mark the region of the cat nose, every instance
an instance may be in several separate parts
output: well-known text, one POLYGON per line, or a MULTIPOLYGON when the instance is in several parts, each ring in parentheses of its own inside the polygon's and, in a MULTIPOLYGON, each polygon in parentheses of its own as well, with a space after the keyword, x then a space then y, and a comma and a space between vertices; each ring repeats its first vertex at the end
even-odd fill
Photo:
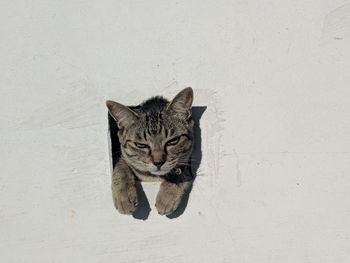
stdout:
POLYGON ((165 162, 165 157, 163 151, 158 150, 154 150, 152 154, 152 159, 154 164, 157 168, 159 171, 161 167, 165 162))
POLYGON ((154 162, 154 164, 157 168, 159 171, 161 167, 165 162, 163 161, 156 161, 158 162, 154 162))

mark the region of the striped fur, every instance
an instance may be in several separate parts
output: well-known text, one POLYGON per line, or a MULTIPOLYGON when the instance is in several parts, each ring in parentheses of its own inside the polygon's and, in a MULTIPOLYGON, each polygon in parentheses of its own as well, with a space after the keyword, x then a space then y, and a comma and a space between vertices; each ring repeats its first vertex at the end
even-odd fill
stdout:
MULTIPOLYGON (((171 101, 159 96, 150 99, 135 107, 127 107, 114 101, 107 101, 107 106, 111 114, 118 124, 119 130, 118 135, 121 147, 121 160, 117 163, 113 177, 118 183, 121 177, 125 178, 125 174, 132 174, 145 181, 154 180, 167 181, 164 179, 174 168, 188 165, 193 146, 193 122, 191 114, 191 110, 193 98, 193 92, 191 88, 186 88, 176 95, 174 99, 171 101)), ((157 200, 159 207, 157 207, 158 211, 163 214, 167 214, 177 207, 185 189, 189 188, 189 183, 176 186, 170 182, 163 182, 157 200), (171 191, 174 191, 174 196, 168 196, 171 191)), ((119 183, 118 186, 112 183, 114 194, 116 207, 121 212, 128 213, 126 210, 137 207, 126 200, 136 199, 132 197, 125 198, 125 192, 121 187, 131 187, 130 192, 135 192, 130 183, 125 185, 119 183), (125 203, 121 202, 120 199, 126 199, 125 203), (124 206, 128 209, 119 208, 124 206)))
POLYGON ((178 96, 171 102, 160 96, 154 97, 144 102, 138 106, 128 108, 119 104, 115 109, 109 107, 112 115, 116 120, 120 129, 118 134, 121 146, 123 159, 127 162, 130 167, 137 171, 147 173, 154 175, 164 175, 178 165, 184 164, 187 162, 192 150, 193 140, 193 122, 190 112, 191 103, 187 104, 188 96, 192 97, 191 91, 185 90, 182 95, 178 96), (178 144, 174 145, 168 143, 177 138, 179 138, 178 144), (165 162, 159 169, 154 163, 165 162), (178 110, 182 105, 183 109, 178 110), (137 147, 141 145, 145 148, 137 147), (118 123, 119 119, 123 121, 118 123))

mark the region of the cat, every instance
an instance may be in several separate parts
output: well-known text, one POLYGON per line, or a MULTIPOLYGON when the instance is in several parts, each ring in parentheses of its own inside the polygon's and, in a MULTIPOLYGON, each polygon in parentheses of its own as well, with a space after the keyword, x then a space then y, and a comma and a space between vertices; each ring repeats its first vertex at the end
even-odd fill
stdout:
POLYGON ((135 107, 128 107, 113 101, 105 101, 110 114, 116 122, 119 129, 118 134, 121 151, 121 157, 115 166, 112 177, 112 194, 115 207, 122 214, 132 214, 138 206, 138 198, 136 188, 136 180, 145 181, 157 181, 161 182, 155 205, 160 215, 170 215, 177 209, 185 193, 191 188, 193 180, 190 169, 190 158, 193 148, 193 134, 194 122, 192 117, 193 90, 189 86, 181 91, 170 101, 161 96, 157 96, 149 99, 135 107))

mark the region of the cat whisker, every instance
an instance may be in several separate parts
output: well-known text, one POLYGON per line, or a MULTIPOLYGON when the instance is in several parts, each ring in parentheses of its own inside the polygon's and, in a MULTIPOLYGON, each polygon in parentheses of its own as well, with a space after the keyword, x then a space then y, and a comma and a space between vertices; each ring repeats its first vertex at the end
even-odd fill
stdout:
POLYGON ((198 160, 191 160, 193 159, 186 161, 180 161, 177 163, 188 163, 195 164, 199 164, 202 162, 198 160))
POLYGON ((188 167, 193 167, 191 168, 195 167, 195 165, 187 163, 178 163, 178 165, 188 167))

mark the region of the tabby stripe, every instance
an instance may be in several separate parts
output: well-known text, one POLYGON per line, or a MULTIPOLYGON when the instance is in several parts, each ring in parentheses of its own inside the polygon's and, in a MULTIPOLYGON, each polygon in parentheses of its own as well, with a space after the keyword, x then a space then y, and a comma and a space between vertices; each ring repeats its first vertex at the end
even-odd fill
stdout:
POLYGON ((187 134, 182 134, 179 136, 184 136, 188 138, 188 139, 192 141, 192 138, 187 134))
POLYGON ((123 145, 122 144, 123 148, 127 148, 127 143, 132 141, 130 140, 126 140, 124 144, 123 145))
POLYGON ((137 155, 135 154, 129 154, 128 152, 124 151, 125 154, 129 157, 135 157, 137 155))

